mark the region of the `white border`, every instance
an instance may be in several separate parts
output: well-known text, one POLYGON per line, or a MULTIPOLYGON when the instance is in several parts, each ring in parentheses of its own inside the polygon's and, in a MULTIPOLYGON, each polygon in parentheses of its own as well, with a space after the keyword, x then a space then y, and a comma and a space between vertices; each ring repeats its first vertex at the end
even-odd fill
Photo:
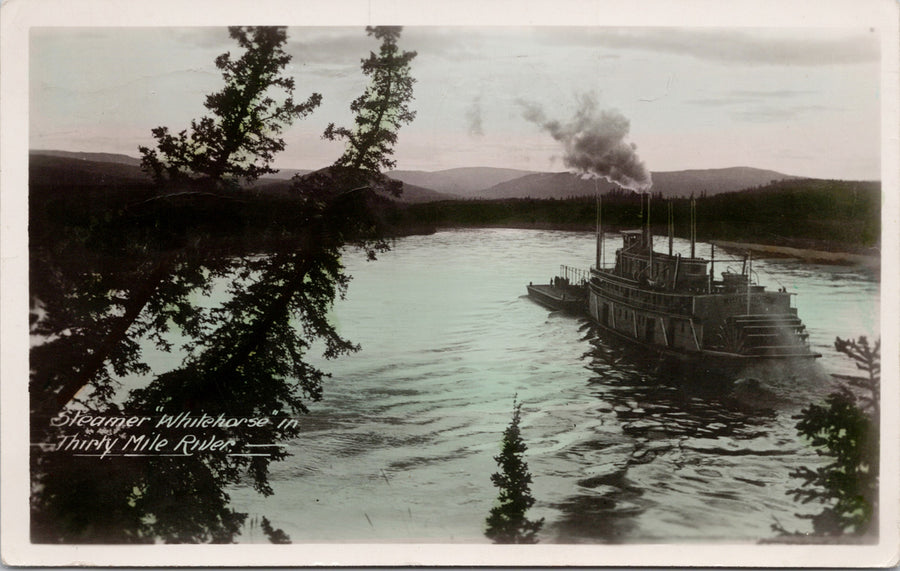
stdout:
POLYGON ((538 566, 583 565, 842 567, 897 565, 900 540, 898 521, 898 475, 898 404, 900 400, 898 349, 898 272, 900 257, 898 206, 900 141, 898 35, 899 6, 895 0, 682 0, 638 0, 626 6, 614 0, 435 0, 255 0, 248 2, 217 0, 155 0, 148 2, 105 0, 5 0, 0 7, 0 208, 0 414, 2 482, 0 520, 3 562, 12 565, 251 566, 342 565, 499 565, 538 566), (696 544, 495 546, 489 545, 374 545, 326 544, 211 546, 32 546, 28 540, 28 508, 27 291, 28 42, 30 26, 219 26, 232 24, 368 25, 373 24, 433 25, 582 25, 796 27, 874 26, 882 30, 882 149, 883 221, 882 320, 884 399, 884 424, 882 432, 881 543, 873 546, 797 545, 700 545, 696 544))

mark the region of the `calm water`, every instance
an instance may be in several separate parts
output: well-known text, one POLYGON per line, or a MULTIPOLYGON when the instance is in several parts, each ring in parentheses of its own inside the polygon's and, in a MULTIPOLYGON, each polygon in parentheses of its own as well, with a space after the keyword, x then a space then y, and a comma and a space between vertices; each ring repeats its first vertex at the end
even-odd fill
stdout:
MULTIPOLYGON (((347 298, 332 311, 341 333, 364 347, 358 354, 319 363, 334 376, 326 381, 324 397, 301 422, 305 432, 290 444, 291 458, 272 467, 273 497, 263 498, 248 488, 233 489, 234 506, 257 517, 266 516, 296 542, 349 541, 486 542, 483 523, 498 494, 490 482, 503 431, 510 419, 514 394, 524 403, 522 425, 536 504, 528 516, 546 518, 540 542, 627 542, 752 541, 773 536, 770 527, 776 520, 789 529, 808 530, 808 523, 794 514, 817 512, 817 507, 796 505, 784 492, 798 484, 787 475, 795 466, 819 462, 814 452, 795 437, 793 414, 831 389, 830 372, 853 373, 853 365, 832 350, 834 336, 878 335, 878 283, 871 275, 853 269, 773 261, 753 263, 763 284, 801 293, 795 300, 816 350, 825 356, 813 366, 794 370, 782 366, 739 373, 763 380, 763 391, 746 390, 732 378, 704 378, 668 371, 631 348, 599 337, 587 321, 548 311, 525 297, 525 284, 550 280, 562 263, 587 268, 593 261, 594 239, 591 234, 501 229, 454 231, 402 239, 375 263, 351 252, 344 261, 353 278, 347 298)), ((258 531, 246 530, 244 541, 265 541, 258 531)), ((608 260, 620 240, 607 240, 608 260)), ((697 254, 709 255, 705 244, 697 254)))

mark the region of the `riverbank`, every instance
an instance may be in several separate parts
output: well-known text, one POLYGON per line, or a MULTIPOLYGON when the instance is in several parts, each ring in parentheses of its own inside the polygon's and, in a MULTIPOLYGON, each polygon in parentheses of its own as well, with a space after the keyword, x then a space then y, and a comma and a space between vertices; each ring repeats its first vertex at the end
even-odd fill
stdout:
POLYGON ((711 244, 728 251, 750 252, 757 258, 795 258, 807 263, 860 266, 872 270, 879 270, 881 263, 880 256, 868 255, 846 252, 829 251, 754 243, 747 243, 716 240, 710 240, 711 244))
MULTIPOLYGON (((752 252, 755 258, 792 258, 808 263, 862 267, 871 271, 879 271, 881 264, 881 257, 875 254, 876 248, 864 248, 868 253, 859 253, 864 249, 857 245, 836 243, 837 242, 818 243, 813 247, 798 247, 770 244, 731 241, 700 238, 701 240, 713 244, 721 249, 738 253, 752 252)), ((511 223, 455 224, 433 226, 403 227, 396 235, 397 237, 412 235, 429 235, 441 230, 471 228, 499 228, 580 232, 592 232, 596 230, 591 225, 576 223, 520 222, 511 223)), ((613 226, 605 228, 605 233, 615 233, 627 228, 613 226)))

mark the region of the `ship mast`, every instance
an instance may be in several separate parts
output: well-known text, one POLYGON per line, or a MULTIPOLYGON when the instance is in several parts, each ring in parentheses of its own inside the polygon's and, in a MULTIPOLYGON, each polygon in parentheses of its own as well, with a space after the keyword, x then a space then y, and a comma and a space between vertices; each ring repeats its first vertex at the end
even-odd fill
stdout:
MULTIPOLYGON (((601 221, 602 197, 597 193, 596 208, 596 266, 598 270, 602 268, 603 240, 601 221)), ((597 185, 595 180, 595 190, 597 185)))
POLYGON ((648 277, 649 281, 654 279, 653 272, 653 239, 650 220, 650 205, 651 195, 648 191, 647 210, 647 242, 649 246, 650 250, 649 262, 648 277))
POLYGON ((751 298, 751 287, 752 265, 752 251, 748 251, 747 291, 746 310, 746 314, 750 316, 751 298))
POLYGON ((694 198, 692 194, 690 204, 690 220, 691 228, 690 226, 691 259, 695 258, 696 232, 696 204, 694 198))
POLYGON ((674 224, 673 205, 671 199, 667 201, 668 207, 667 229, 668 237, 668 251, 669 257, 673 255, 674 224))

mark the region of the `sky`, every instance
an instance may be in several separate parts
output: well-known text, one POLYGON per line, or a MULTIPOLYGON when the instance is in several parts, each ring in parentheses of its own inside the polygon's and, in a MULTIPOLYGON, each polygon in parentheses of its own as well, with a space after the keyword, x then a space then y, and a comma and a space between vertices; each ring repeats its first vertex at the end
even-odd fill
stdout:
MULTIPOLYGON (((869 27, 803 28, 528 26, 486 27, 406 26, 400 41, 401 48, 419 53, 413 61, 415 122, 402 128, 395 151, 398 169, 433 171, 458 167, 487 166, 542 171, 567 171, 564 145, 528 113, 538 107, 547 120, 570 126, 585 101, 591 101, 597 115, 607 113, 624 118, 625 140, 650 172, 748 166, 801 176, 846 179, 880 179, 880 31, 869 27)), ((29 148, 121 153, 138 157, 138 145, 152 145, 151 129, 162 124, 177 132, 204 113, 203 98, 223 85, 213 60, 223 51, 238 52, 225 27, 147 28, 31 28, 29 75, 29 148)), ((379 44, 356 27, 289 27, 287 51, 294 57, 286 71, 296 79, 296 98, 304 99, 314 92, 322 93, 323 105, 283 133, 288 148, 275 160, 275 167, 313 169, 330 165, 342 152, 342 144, 321 140, 327 124, 352 125, 350 103, 367 86, 358 64, 379 44)))

